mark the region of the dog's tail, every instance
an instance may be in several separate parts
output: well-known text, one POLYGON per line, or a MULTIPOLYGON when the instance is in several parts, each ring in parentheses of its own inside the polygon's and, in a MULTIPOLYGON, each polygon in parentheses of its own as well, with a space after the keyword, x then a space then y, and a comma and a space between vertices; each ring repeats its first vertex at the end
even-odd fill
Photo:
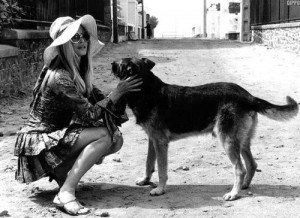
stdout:
POLYGON ((279 121, 283 121, 288 120, 294 117, 298 114, 299 108, 298 104, 294 99, 289 96, 286 97, 287 103, 286 105, 275 105, 266 101, 262 99, 258 98, 255 97, 254 102, 256 108, 255 109, 257 112, 271 119, 279 121))

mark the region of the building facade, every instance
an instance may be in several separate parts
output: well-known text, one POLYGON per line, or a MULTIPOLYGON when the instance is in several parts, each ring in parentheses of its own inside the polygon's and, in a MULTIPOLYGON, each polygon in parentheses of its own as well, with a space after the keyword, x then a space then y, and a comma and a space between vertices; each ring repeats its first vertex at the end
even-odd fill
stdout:
POLYGON ((118 16, 119 25, 124 25, 125 31, 125 35, 123 35, 119 34, 119 41, 125 41, 131 39, 141 39, 142 37, 142 31, 144 31, 142 22, 144 21, 144 26, 146 26, 146 12, 142 10, 142 6, 139 2, 141 1, 133 0, 123 0, 121 1, 120 2, 120 12, 118 16), (143 18, 144 15, 144 19, 143 18))
POLYGON ((207 38, 228 39, 239 39, 241 28, 241 0, 222 0, 217 3, 209 4, 207 10, 207 38))

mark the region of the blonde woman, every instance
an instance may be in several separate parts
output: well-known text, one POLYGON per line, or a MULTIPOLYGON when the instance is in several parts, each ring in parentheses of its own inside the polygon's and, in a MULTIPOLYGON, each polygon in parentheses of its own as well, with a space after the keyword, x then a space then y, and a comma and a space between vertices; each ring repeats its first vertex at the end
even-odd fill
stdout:
POLYGON ((43 177, 49 176, 50 180, 54 179, 60 187, 59 193, 55 197, 53 201, 56 205, 63 208, 68 214, 75 215, 87 214, 90 210, 81 205, 75 196, 75 188, 82 177, 95 163, 101 163, 104 157, 119 150, 124 142, 117 126, 127 120, 124 104, 122 104, 122 98, 126 93, 138 91, 142 82, 138 79, 128 78, 120 82, 115 90, 106 98, 92 83, 93 74, 92 57, 104 46, 97 38, 97 27, 94 19, 91 15, 86 15, 75 21, 70 17, 61 17, 56 19, 50 27, 50 36, 54 40, 50 46, 45 49, 44 56, 45 65, 38 79, 33 91, 33 100, 31 104, 30 119, 18 134, 15 146, 15 154, 18 158, 18 168, 16 174, 16 178, 19 182, 28 183, 35 181, 43 177))

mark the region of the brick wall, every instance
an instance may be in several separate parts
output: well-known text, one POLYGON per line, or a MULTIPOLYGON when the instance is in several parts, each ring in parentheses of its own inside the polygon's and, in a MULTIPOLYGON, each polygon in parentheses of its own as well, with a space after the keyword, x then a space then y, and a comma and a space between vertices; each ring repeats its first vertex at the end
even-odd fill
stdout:
POLYGON ((255 42, 264 44, 265 45, 269 47, 276 48, 281 48, 287 50, 299 52, 300 50, 300 23, 296 22, 291 24, 269 25, 264 26, 256 27, 253 28, 253 38, 255 42))

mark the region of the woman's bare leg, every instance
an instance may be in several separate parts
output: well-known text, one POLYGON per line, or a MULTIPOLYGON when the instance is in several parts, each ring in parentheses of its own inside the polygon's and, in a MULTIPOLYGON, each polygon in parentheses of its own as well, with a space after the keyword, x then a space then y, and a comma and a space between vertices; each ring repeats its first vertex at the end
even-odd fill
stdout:
MULTIPOLYGON (((110 153, 111 142, 111 138, 106 128, 87 128, 82 131, 77 140, 71 153, 73 154, 80 153, 76 160, 67 177, 65 182, 61 188, 58 195, 61 202, 68 202, 71 200, 75 199, 75 190, 78 183, 82 177, 99 159, 101 157, 110 153)), ((78 205, 74 205, 74 207, 78 207, 78 205)), ((81 214, 85 212, 80 211, 81 214)), ((70 204, 69 207, 73 207, 70 204)))

